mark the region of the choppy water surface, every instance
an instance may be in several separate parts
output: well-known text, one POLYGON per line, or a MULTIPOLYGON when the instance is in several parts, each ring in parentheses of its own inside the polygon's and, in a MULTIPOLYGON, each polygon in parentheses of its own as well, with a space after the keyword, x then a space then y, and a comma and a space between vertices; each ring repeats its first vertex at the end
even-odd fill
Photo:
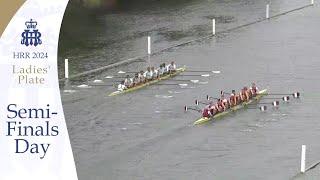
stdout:
MULTIPOLYGON (((216 74, 208 78, 202 77, 179 77, 175 79, 198 79, 208 84, 190 84, 186 89, 175 86, 153 86, 122 96, 110 97, 106 96, 115 89, 111 87, 95 86, 78 86, 82 84, 93 84, 93 80, 101 80, 105 83, 111 83, 105 77, 121 70, 135 71, 146 67, 147 63, 141 62, 119 67, 96 75, 69 82, 61 90, 66 119, 80 179, 289 179, 299 172, 301 144, 307 144, 307 162, 310 164, 320 159, 318 138, 320 134, 319 113, 320 98, 319 94, 320 52, 316 49, 320 46, 319 23, 320 11, 317 5, 277 18, 224 34, 202 42, 196 43, 151 57, 151 64, 174 60, 179 64, 195 69, 205 69, 220 70, 222 74, 216 74), (252 82, 256 82, 260 88, 267 88, 273 93, 302 92, 302 98, 281 104, 279 109, 270 108, 268 112, 262 113, 254 109, 242 110, 221 120, 195 127, 191 124, 200 116, 195 112, 183 113, 183 105, 192 105, 195 99, 203 100, 207 94, 217 96, 220 90, 237 89, 252 82)), ((145 53, 145 34, 151 33, 155 38, 154 48, 160 48, 210 33, 210 20, 213 16, 218 19, 217 28, 221 30, 255 20, 264 16, 265 1, 249 1, 189 1, 170 7, 152 7, 141 12, 138 8, 131 11, 111 14, 102 14, 97 18, 103 27, 111 22, 111 27, 102 28, 104 32, 93 36, 88 43, 96 48, 88 49, 72 48, 63 55, 68 54, 68 58, 78 60, 73 66, 73 73, 97 67, 145 53), (113 29, 113 22, 120 26, 113 29)), ((272 0, 272 14, 301 6, 309 2, 272 0)), ((266 99, 262 102, 271 102, 266 99)))

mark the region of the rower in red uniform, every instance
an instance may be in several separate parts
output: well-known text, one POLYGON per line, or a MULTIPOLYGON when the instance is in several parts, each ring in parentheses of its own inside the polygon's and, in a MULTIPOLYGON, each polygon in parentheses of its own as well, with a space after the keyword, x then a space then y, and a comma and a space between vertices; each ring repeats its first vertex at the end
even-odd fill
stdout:
POLYGON ((220 98, 222 103, 224 107, 224 111, 229 108, 229 104, 227 99, 226 99, 223 91, 221 91, 221 98, 220 98))
POLYGON ((259 91, 255 83, 252 83, 251 87, 250 88, 251 92, 252 92, 254 98, 256 95, 257 95, 259 91))
POLYGON ((205 107, 207 108, 204 108, 202 113, 202 117, 209 118, 212 116, 211 112, 209 108, 210 107, 205 107))
POLYGON ((203 108, 202 116, 208 118, 212 117, 213 116, 212 111, 212 107, 213 105, 214 107, 213 102, 211 102, 206 106, 205 106, 204 110, 203 108))
POLYGON ((250 97, 248 92, 248 88, 246 87, 244 87, 242 93, 243 91, 243 93, 245 100, 245 101, 249 101, 250 97))
POLYGON ((231 107, 236 106, 238 101, 237 100, 237 96, 235 90, 232 90, 232 92, 229 99, 230 105, 231 107))

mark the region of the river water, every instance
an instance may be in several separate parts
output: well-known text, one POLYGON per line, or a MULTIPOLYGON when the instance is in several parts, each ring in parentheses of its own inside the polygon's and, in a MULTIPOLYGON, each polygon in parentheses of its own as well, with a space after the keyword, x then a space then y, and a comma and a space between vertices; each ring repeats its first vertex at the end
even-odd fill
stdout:
MULTIPOLYGON (((319 27, 320 7, 316 5, 286 15, 226 33, 220 34, 216 37, 163 52, 144 61, 121 66, 101 73, 71 81, 61 85, 62 100, 78 173, 80 179, 239 179, 288 179, 299 173, 301 144, 307 144, 307 165, 320 159, 320 145, 318 140, 320 135, 319 113, 320 98, 319 94, 320 51, 316 51, 320 44, 319 27), (242 110, 218 121, 199 126, 191 125, 200 116, 195 112, 183 112, 184 105, 193 105, 195 99, 204 100, 206 95, 217 96, 221 90, 238 89, 254 81, 261 89, 265 88, 274 93, 290 93, 298 91, 303 95, 300 99, 293 99, 288 103, 280 103, 279 109, 269 108, 267 112, 260 112, 255 109, 242 110), (199 79, 204 84, 191 84, 187 87, 156 85, 123 96, 107 97, 113 91, 113 87, 94 86, 90 88, 77 88, 77 85, 91 83, 96 79, 103 80, 105 84, 111 83, 105 76, 114 74, 120 70, 136 71, 144 68, 150 64, 157 65, 163 61, 168 62, 172 60, 193 70, 218 70, 222 72, 208 77, 192 77, 182 76, 175 79, 199 79)), ((142 6, 106 14, 97 14, 97 26, 101 32, 86 38, 88 45, 96 48, 79 47, 71 48, 60 54, 60 60, 69 57, 73 74, 141 55, 145 54, 146 34, 153 36, 153 49, 160 49, 181 42, 210 34, 212 16, 217 18, 217 32, 263 18, 265 14, 265 1, 202 1, 183 1, 173 5, 161 6, 159 2, 142 6), (113 30, 114 24, 119 25, 113 30)), ((291 1, 280 0, 271 2, 271 15, 306 5, 307 1, 291 1)), ((260 102, 270 102, 270 99, 264 99, 260 102)), ((175 83, 170 80, 165 83, 175 83)))

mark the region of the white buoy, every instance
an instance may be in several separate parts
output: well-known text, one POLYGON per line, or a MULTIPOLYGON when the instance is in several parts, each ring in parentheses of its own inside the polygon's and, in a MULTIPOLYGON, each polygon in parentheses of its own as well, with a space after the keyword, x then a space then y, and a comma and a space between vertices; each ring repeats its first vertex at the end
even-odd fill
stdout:
POLYGON ((151 53, 151 38, 152 37, 148 36, 148 55, 152 54, 151 53))
POLYGON ((266 19, 269 19, 269 4, 267 4, 266 7, 266 19))
POLYGON ((314 0, 311 0, 311 5, 314 5, 314 0))
POLYGON ((304 173, 305 172, 305 168, 306 154, 306 145, 302 145, 301 156, 301 173, 304 173))
POLYGON ((212 19, 212 32, 214 36, 216 31, 215 28, 215 19, 212 19))
POLYGON ((68 63, 68 59, 65 59, 65 78, 68 79, 69 77, 69 70, 68 63))

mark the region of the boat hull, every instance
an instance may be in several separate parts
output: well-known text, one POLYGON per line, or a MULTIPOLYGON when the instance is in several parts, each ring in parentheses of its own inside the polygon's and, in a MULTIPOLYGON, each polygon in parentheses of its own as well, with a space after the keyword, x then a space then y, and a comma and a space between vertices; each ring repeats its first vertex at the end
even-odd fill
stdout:
POLYGON ((268 94, 266 89, 259 91, 258 95, 252 99, 248 102, 245 102, 241 104, 231 108, 226 111, 225 111, 221 113, 217 114, 214 116, 210 118, 206 118, 206 117, 201 118, 194 122, 194 125, 197 125, 205 123, 215 119, 223 117, 229 114, 238 110, 246 107, 250 104, 257 102, 264 96, 268 94))
POLYGON ((122 91, 116 91, 109 94, 108 96, 114 96, 127 93, 138 90, 142 88, 150 85, 155 84, 163 80, 165 80, 175 76, 185 71, 186 69, 186 67, 180 67, 182 68, 178 68, 174 73, 166 75, 158 79, 150 81, 144 84, 139 85, 129 89, 122 91))

